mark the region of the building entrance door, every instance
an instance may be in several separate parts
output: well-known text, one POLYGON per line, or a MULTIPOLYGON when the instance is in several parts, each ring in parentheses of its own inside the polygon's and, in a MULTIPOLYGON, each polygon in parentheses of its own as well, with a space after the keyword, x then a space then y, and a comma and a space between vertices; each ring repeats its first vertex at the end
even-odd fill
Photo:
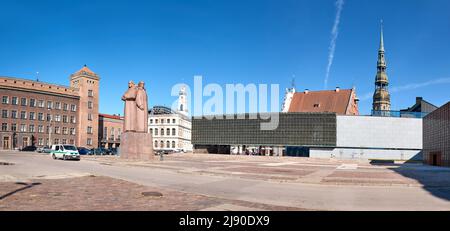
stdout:
POLYGON ((23 146, 22 147, 24 148, 28 146, 29 146, 29 138, 27 137, 23 137, 23 144, 22 142, 23 146))
POLYGON ((441 156, 442 156, 441 152, 434 152, 429 154, 431 154, 431 162, 430 164, 434 166, 441 166, 441 156))
POLYGON ((9 150, 10 148, 10 137, 3 137, 3 150, 9 150))

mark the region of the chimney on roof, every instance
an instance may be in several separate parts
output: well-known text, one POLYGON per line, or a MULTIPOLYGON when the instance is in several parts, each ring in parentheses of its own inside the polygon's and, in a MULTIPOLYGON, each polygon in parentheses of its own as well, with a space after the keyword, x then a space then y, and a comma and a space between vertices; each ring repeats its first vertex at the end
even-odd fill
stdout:
POLYGON ((309 93, 309 89, 305 89, 305 94, 308 94, 309 93))
POLYGON ((340 87, 336 87, 336 91, 335 89, 336 92, 340 92, 340 87))

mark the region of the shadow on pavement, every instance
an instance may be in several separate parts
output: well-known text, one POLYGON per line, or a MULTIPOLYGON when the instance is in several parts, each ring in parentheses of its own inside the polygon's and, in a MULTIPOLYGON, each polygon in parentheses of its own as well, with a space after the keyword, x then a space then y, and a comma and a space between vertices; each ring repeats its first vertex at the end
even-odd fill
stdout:
POLYGON ((16 185, 23 185, 24 187, 18 189, 8 193, 1 196, 0 195, 0 200, 2 200, 17 193, 31 188, 38 185, 41 185, 41 183, 33 183, 29 184, 20 182, 17 182, 16 185))
POLYGON ((445 200, 450 201, 450 168, 439 167, 420 164, 417 163, 411 164, 407 162, 403 164, 381 164, 389 167, 388 169, 395 172, 400 175, 414 180, 421 184, 423 189, 424 189, 434 196, 445 200))

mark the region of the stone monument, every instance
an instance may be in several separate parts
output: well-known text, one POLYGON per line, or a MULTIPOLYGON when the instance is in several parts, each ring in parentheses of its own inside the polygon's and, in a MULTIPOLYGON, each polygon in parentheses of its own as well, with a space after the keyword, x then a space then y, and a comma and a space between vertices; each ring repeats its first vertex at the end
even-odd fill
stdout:
POLYGON ((121 137, 120 153, 121 159, 144 160, 149 160, 154 159, 152 134, 148 133, 148 100, 144 82, 141 81, 137 86, 131 80, 128 85, 128 89, 122 97, 122 99, 125 103, 124 114, 124 131, 121 137))

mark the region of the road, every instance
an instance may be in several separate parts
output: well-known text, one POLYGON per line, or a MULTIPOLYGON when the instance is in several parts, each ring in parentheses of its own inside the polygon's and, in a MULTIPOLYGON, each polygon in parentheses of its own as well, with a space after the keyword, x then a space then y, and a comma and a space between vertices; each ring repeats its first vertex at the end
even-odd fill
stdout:
MULTIPOLYGON (((233 200, 241 200, 250 202, 317 210, 355 210, 360 211, 373 210, 450 210, 450 202, 445 196, 437 197, 422 187, 394 186, 369 186, 312 184, 297 182, 279 182, 261 179, 249 179, 237 177, 232 174, 226 175, 201 174, 171 169, 132 166, 117 164, 111 165, 96 161, 84 160, 79 162, 71 161, 56 161, 45 155, 0 152, 0 162, 14 163, 14 165, 6 166, 0 165, 0 181, 24 181, 28 179, 45 178, 49 179, 67 176, 81 176, 85 174, 91 174, 111 177, 128 181, 147 186, 160 187, 183 192, 193 193, 233 200)), ((441 193, 450 195, 450 188, 439 188, 441 193)), ((164 166, 164 162, 158 164, 164 166)))

